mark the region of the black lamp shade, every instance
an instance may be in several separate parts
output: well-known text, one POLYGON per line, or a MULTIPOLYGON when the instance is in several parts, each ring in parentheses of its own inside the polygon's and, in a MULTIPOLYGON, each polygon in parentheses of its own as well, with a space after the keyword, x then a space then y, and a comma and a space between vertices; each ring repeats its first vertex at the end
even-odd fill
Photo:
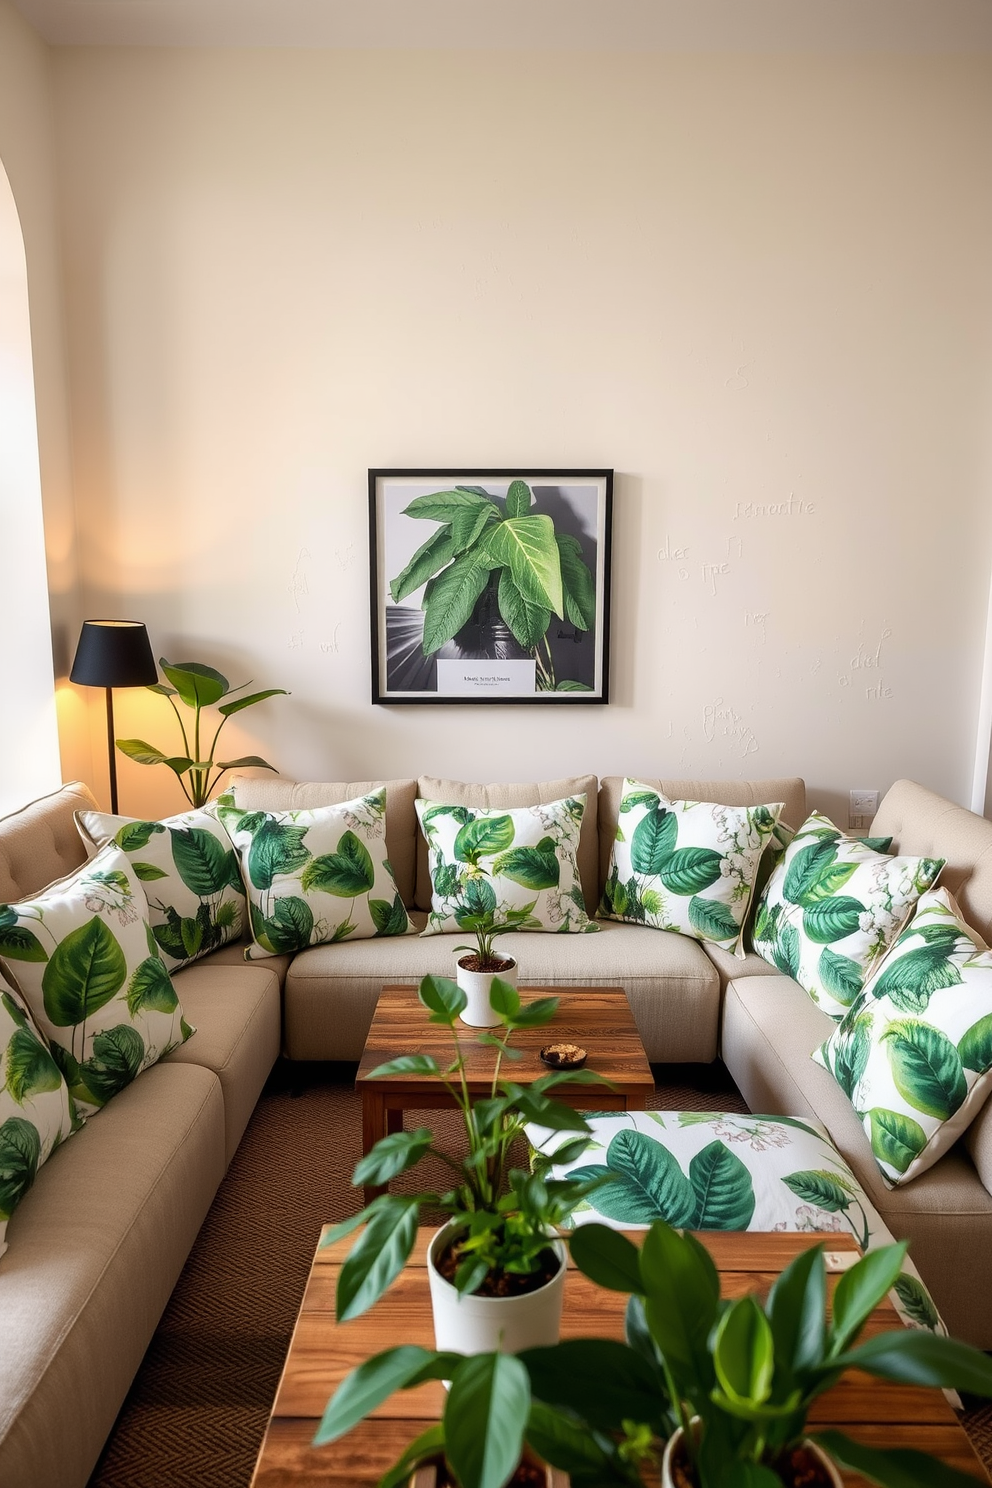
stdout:
POLYGON ((88 620, 83 623, 69 679, 72 683, 109 688, 149 686, 158 682, 157 670, 144 623, 127 620, 88 620))

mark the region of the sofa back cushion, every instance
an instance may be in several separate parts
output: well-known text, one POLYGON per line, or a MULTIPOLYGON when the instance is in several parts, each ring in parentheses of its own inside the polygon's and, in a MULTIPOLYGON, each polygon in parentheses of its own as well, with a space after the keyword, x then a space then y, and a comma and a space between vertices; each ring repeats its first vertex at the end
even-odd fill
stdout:
MULTIPOLYGON (((511 809, 546 804, 583 793, 588 798, 580 831, 576 858, 588 915, 593 914, 599 901, 597 809, 597 779, 593 774, 541 782, 483 785, 422 776, 418 783, 420 796, 434 802, 480 809, 511 809)), ((432 908, 432 888, 426 838, 421 834, 418 845, 416 907, 428 911, 432 908)))
POLYGON ((992 822, 908 780, 901 780, 894 783, 882 801, 871 828, 872 835, 892 835, 892 852, 945 858, 940 882, 955 898, 967 924, 980 933, 987 943, 992 942, 992 822))
MULTIPOLYGON (((638 775, 638 782, 673 800, 709 802, 722 805, 748 807, 777 802, 785 802, 779 819, 796 829, 806 820, 806 797, 804 780, 797 777, 751 781, 710 781, 670 779, 656 779, 638 775)), ((623 793, 624 777, 604 777, 600 783, 599 806, 599 890, 601 894, 609 875, 611 857, 619 821, 619 809, 623 793)))
MULTIPOLYGON (((350 782, 295 782, 282 777, 258 778, 235 775, 230 777, 227 789, 233 791, 237 807, 242 810, 277 812, 292 810, 308 810, 337 805, 362 797, 383 786, 387 791, 385 834, 387 852, 398 892, 408 908, 413 906, 417 865, 418 822, 414 805, 417 794, 417 781, 410 779, 350 782)), ((428 908, 430 890, 428 878, 428 908)))
POLYGON ((37 894, 49 884, 66 876, 86 862, 87 853, 76 827, 74 816, 75 810, 98 810, 98 803, 85 784, 77 781, 62 786, 59 790, 32 802, 10 815, 0 819, 0 903, 12 903, 37 894))

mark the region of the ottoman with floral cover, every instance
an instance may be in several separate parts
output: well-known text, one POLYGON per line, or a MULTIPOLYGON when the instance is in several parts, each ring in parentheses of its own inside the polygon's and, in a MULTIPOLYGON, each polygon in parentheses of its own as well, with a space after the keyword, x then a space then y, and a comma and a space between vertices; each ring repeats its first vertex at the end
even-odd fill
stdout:
MULTIPOLYGON (((658 1217, 679 1228, 772 1232, 780 1231, 852 1234, 862 1251, 891 1243, 894 1239, 821 1124, 809 1119, 732 1113, 636 1111, 589 1115, 594 1140, 580 1160, 553 1168, 553 1177, 614 1175, 574 1212, 573 1224, 597 1221, 617 1229, 644 1229, 658 1217)), ((906 1324, 946 1333, 932 1298, 911 1260, 907 1258, 891 1299, 906 1324)), ((575 1135, 530 1125, 527 1132, 532 1145, 549 1154, 575 1135)))

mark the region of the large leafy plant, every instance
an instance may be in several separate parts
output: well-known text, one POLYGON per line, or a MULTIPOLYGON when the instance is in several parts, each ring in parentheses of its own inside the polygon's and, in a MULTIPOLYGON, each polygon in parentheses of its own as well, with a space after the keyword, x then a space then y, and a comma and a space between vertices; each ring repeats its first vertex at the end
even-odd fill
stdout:
POLYGON ((235 698, 250 682, 231 689, 227 678, 211 667, 193 662, 171 664, 161 657, 159 663, 169 683, 153 684, 148 690, 167 697, 176 715, 182 738, 182 753, 171 755, 140 739, 117 739, 116 745, 127 757, 142 765, 165 765, 175 773, 186 798, 195 808, 205 805, 221 775, 229 769, 246 767, 275 768, 259 756, 251 755, 219 762, 214 758, 221 730, 232 715, 276 695, 286 695, 286 689, 272 688, 235 698), (208 748, 203 750, 201 736, 201 716, 203 708, 216 705, 221 718, 208 748), (188 729, 176 703, 176 698, 194 713, 188 729), (222 704, 224 697, 232 700, 222 704))
POLYGON ((547 633, 554 615, 572 624, 579 633, 594 628, 596 611, 595 581, 582 556, 581 544, 570 534, 556 532, 552 517, 533 511, 532 491, 524 480, 511 481, 504 500, 489 494, 483 487, 465 485, 416 497, 402 514, 440 524, 390 584, 391 599, 397 604, 424 585, 423 653, 432 657, 468 623, 487 589, 495 609, 522 649, 535 660, 537 688, 541 691, 587 691, 586 684, 557 678, 547 633))

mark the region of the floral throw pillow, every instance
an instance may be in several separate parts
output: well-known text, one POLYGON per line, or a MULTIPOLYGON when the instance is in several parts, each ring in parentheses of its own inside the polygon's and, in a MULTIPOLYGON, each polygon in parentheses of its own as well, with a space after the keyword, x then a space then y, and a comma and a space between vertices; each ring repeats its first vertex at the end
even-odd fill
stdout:
POLYGON ((244 953, 249 960, 298 951, 317 944, 412 933, 414 929, 397 889, 385 849, 386 790, 384 786, 360 798, 323 808, 269 812, 238 809, 232 792, 219 797, 215 807, 239 854, 248 900, 253 942, 244 953))
POLYGON ((86 845, 98 849, 112 841, 127 854, 146 894, 152 931, 167 967, 173 971, 240 937, 245 927, 246 903, 238 859, 225 828, 217 820, 212 805, 158 821, 139 820, 90 811, 77 811, 74 819, 86 845))
POLYGON ((992 1091, 992 952, 965 922, 949 892, 939 889, 921 896, 914 915, 833 1035, 811 1056, 831 1072, 861 1118, 883 1177, 892 1186, 905 1184, 933 1165, 973 1120, 992 1091))
POLYGON ((518 930, 566 933, 598 930, 587 915, 576 863, 576 853, 586 801, 585 793, 544 804, 508 809, 476 809, 418 798, 415 805, 428 844, 433 903, 424 935, 472 930, 475 919, 491 917, 495 924, 518 930))
POLYGON ((0 977, 0 1066, 5 1078, 0 1093, 0 1256, 7 1248, 5 1236, 7 1222, 33 1183, 38 1171, 58 1145, 81 1125, 68 1089, 42 1035, 10 986, 0 977))
POLYGON ((183 1042, 195 1031, 185 1020, 172 981, 152 933, 142 886, 127 855, 113 844, 104 849, 83 868, 32 899, 13 905, 0 905, 0 958, 41 1031, 82 1115, 96 1112, 143 1070, 183 1042))
POLYGON ((883 854, 861 840, 847 837, 826 817, 814 811, 794 837, 763 893, 754 922, 754 948, 763 958, 800 983, 819 1006, 836 1020, 843 1017, 915 908, 919 895, 934 884, 945 860, 883 854))
POLYGON ((741 935, 761 857, 777 824, 783 803, 748 808, 691 801, 673 801, 637 781, 625 779, 619 810, 619 824, 598 917, 636 923, 713 942, 742 956, 741 935))

